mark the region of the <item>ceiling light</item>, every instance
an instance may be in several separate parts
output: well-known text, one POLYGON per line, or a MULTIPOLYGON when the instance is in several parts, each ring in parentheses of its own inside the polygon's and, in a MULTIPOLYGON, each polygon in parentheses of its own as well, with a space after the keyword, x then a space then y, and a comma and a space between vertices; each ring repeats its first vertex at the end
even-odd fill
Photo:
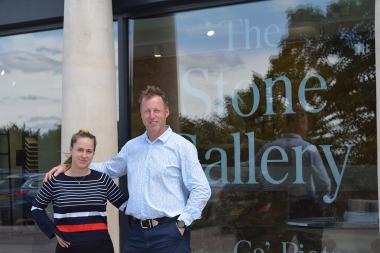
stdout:
POLYGON ((212 37, 215 33, 215 31, 214 30, 210 30, 207 32, 207 36, 212 37))
POLYGON ((2 71, 1 69, 0 75, 3 76, 4 76, 5 72, 4 68, 2 71))
POLYGON ((161 54, 162 50, 162 47, 160 46, 155 46, 154 49, 153 55, 155 58, 159 58, 162 57, 162 52, 161 54))

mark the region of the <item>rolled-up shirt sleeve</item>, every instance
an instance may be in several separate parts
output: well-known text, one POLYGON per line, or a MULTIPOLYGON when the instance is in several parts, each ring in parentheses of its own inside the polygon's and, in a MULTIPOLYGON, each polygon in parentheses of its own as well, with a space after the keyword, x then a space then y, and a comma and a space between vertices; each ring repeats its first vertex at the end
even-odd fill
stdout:
POLYGON ((123 176, 127 174, 127 154, 128 156, 126 144, 124 146, 116 156, 109 160, 101 163, 91 163, 89 167, 94 170, 107 174, 109 176, 114 179, 123 176))

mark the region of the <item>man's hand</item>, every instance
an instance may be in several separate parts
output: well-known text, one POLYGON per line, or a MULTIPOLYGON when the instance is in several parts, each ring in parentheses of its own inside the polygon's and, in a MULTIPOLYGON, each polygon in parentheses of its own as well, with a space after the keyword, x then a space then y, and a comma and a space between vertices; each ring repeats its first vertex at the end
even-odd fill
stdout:
POLYGON ((185 231, 185 228, 178 228, 181 235, 183 236, 185 231))
POLYGON ((68 248, 70 246, 70 242, 68 242, 64 240, 59 236, 56 234, 55 235, 55 236, 60 246, 64 248, 68 248))
POLYGON ((45 174, 44 181, 45 182, 49 181, 49 179, 50 181, 53 175, 56 176, 57 176, 62 173, 63 173, 69 169, 70 168, 66 165, 63 164, 59 165, 53 168, 45 174))

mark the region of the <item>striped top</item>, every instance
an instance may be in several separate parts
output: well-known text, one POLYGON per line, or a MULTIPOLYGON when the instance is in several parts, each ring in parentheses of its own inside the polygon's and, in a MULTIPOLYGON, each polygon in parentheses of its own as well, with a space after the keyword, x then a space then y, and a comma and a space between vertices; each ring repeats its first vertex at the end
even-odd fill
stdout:
POLYGON ((124 211, 127 203, 127 199, 108 175, 92 170, 89 175, 82 177, 71 177, 64 174, 63 173, 43 184, 38 194, 33 203, 32 210, 32 214, 41 230, 50 238, 54 237, 55 232, 65 240, 71 243, 96 240, 106 240, 110 239, 107 227, 106 206, 108 200, 115 206, 124 211), (51 201, 53 205, 53 212, 54 224, 49 218, 45 210, 47 206, 51 201))

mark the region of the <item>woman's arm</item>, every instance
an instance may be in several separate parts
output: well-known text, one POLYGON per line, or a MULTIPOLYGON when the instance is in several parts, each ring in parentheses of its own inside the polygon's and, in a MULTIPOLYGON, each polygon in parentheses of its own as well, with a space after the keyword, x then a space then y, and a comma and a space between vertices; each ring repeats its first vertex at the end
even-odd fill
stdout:
POLYGON ((125 211, 127 204, 127 200, 126 196, 122 193, 120 189, 108 175, 104 175, 106 176, 105 185, 107 192, 107 199, 116 207, 122 211, 125 212, 125 211))
POLYGON ((51 201, 53 197, 53 189, 54 179, 44 183, 35 199, 34 198, 33 204, 31 209, 32 215, 37 224, 42 232, 50 239, 56 237, 59 244, 63 247, 69 247, 70 243, 61 238, 58 234, 59 232, 56 228, 54 224, 48 216, 46 212, 46 208, 51 201))

